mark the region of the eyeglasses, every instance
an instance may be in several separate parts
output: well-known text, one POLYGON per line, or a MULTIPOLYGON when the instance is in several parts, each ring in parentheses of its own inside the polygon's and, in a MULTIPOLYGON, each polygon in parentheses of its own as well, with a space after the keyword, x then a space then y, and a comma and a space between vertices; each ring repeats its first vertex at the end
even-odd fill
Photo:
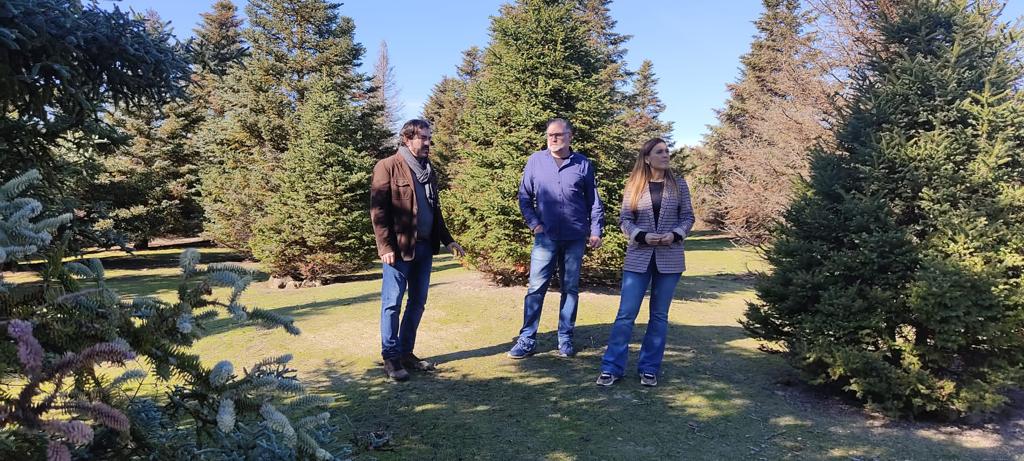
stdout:
POLYGON ((554 133, 546 133, 547 138, 551 139, 562 138, 566 137, 572 133, 570 132, 558 132, 554 133))

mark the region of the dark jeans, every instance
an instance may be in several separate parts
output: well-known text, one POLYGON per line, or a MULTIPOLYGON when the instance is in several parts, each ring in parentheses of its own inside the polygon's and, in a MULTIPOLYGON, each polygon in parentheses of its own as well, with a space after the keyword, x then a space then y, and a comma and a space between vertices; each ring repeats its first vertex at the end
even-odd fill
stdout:
POLYGON ((398 253, 393 265, 384 264, 381 294, 381 326, 382 355, 385 360, 397 358, 404 354, 413 352, 417 331, 426 304, 432 265, 432 252, 429 242, 417 242, 415 249, 415 258, 411 261, 403 261, 398 253), (403 297, 408 290, 408 299, 404 314, 399 324, 399 313, 403 297))
POLYGON ((558 334, 559 345, 572 340, 578 305, 578 289, 581 265, 586 243, 586 239, 574 240, 550 240, 545 233, 536 234, 531 254, 530 275, 527 293, 524 302, 524 323, 520 333, 520 340, 532 346, 538 329, 544 298, 552 277, 557 269, 560 274, 561 295, 558 334))

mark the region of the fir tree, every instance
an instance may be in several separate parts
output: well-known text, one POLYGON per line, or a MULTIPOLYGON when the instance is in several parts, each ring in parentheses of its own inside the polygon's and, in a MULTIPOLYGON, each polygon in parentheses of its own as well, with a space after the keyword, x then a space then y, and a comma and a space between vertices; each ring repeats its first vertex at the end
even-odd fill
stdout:
POLYGON ((366 267, 376 254, 365 200, 374 158, 346 143, 353 122, 358 116, 358 108, 351 105, 343 94, 339 94, 329 81, 324 81, 307 94, 307 99, 297 115, 296 137, 282 159, 281 171, 276 179, 278 192, 268 206, 266 219, 258 224, 253 243, 254 255, 269 268, 272 276, 286 276, 306 280, 323 280, 326 276, 349 273, 366 267))
MULTIPOLYGON (((90 201, 105 204, 109 213, 112 228, 131 241, 137 249, 145 248, 153 237, 168 235, 197 236, 201 229, 202 210, 199 204, 199 165, 202 159, 189 143, 202 118, 201 109, 183 96, 165 104, 121 108, 112 115, 112 122, 128 141, 126 145, 118 149, 103 161, 104 170, 86 196, 90 201)), ((169 24, 163 21, 155 11, 149 9, 143 17, 152 41, 170 45, 173 40, 169 24)), ((179 56, 185 53, 184 46, 173 45, 179 56)))
POLYGON ((193 104, 204 109, 204 116, 207 112, 212 116, 222 116, 224 112, 223 104, 217 99, 218 87, 231 68, 239 63, 245 57, 247 50, 242 41, 241 30, 243 22, 237 15, 237 7, 229 0, 217 0, 212 6, 212 11, 201 13, 202 23, 194 31, 195 38, 189 43, 189 53, 193 68, 193 85, 190 89, 190 95, 193 104))
MULTIPOLYGON (((609 133, 613 132, 617 98, 614 80, 609 77, 609 50, 593 39, 594 31, 582 17, 578 2, 523 0, 501 7, 501 14, 492 19, 490 44, 484 52, 483 71, 469 93, 469 109, 464 115, 464 135, 468 146, 462 156, 460 172, 452 179, 450 196, 445 202, 449 227, 465 245, 470 262, 489 273, 500 282, 521 281, 525 276, 529 259, 530 232, 522 223, 515 196, 525 159, 531 152, 544 148, 543 130, 546 120, 559 115, 571 120, 575 126, 573 149, 586 154, 597 163, 599 173, 614 175, 624 150, 609 133)), ((621 180, 612 183, 602 183, 601 194, 621 194, 621 180)), ((601 273, 600 267, 616 267, 598 259, 590 274, 601 273)), ((622 250, 613 243, 606 251, 622 250)))
MULTIPOLYGON (((224 99, 225 116, 207 124, 203 134, 211 162, 203 178, 204 206, 208 220, 207 234, 220 243, 246 251, 255 251, 250 242, 256 226, 268 216, 267 206, 278 192, 274 187, 282 182, 272 179, 284 174, 281 170, 282 157, 292 149, 302 129, 297 126, 295 114, 301 112, 312 86, 331 81, 333 92, 342 97, 341 102, 354 108, 355 116, 339 122, 342 138, 329 141, 348 147, 361 154, 375 156, 382 151, 391 132, 378 124, 381 107, 369 100, 369 78, 357 71, 364 49, 354 39, 354 22, 338 13, 339 5, 321 0, 256 0, 249 3, 247 14, 251 27, 243 33, 251 47, 242 65, 230 70, 217 97, 224 99)), ((314 184, 319 176, 306 178, 314 184)))
POLYGON ((830 114, 830 96, 837 90, 826 82, 821 54, 814 49, 814 35, 802 31, 811 18, 801 12, 798 0, 764 0, 764 11, 755 24, 758 32, 748 53, 741 58, 742 68, 737 82, 728 86, 730 97, 725 109, 718 113, 719 122, 705 140, 707 159, 698 172, 697 193, 710 207, 705 218, 717 226, 750 243, 761 243, 791 201, 795 182, 807 176, 808 152, 817 142, 828 142, 830 138, 825 126, 830 114))
POLYGON ((394 69, 391 64, 386 41, 382 41, 375 66, 372 81, 371 102, 382 108, 377 123, 395 134, 390 138, 388 148, 397 149, 398 143, 397 132, 402 122, 400 118, 404 107, 400 99, 400 92, 394 74, 394 69))
POLYGON ((653 62, 645 59, 633 77, 632 84, 626 100, 626 109, 622 116, 622 122, 625 126, 628 134, 626 148, 627 152, 638 152, 644 143, 651 138, 671 139, 672 123, 663 121, 658 117, 665 111, 665 106, 658 95, 656 87, 658 80, 653 70, 653 62))
POLYGON ((0 19, 0 35, 4 36, 3 64, 0 69, 0 143, 3 147, 3 160, 0 164, 0 181, 9 179, 29 169, 38 169, 43 181, 37 196, 43 205, 50 210, 73 211, 81 218, 71 223, 71 247, 109 245, 114 237, 101 221, 105 214, 103 204, 91 203, 86 196, 102 172, 101 161, 129 140, 111 126, 108 113, 111 108, 135 108, 160 105, 181 95, 187 73, 187 64, 169 43, 152 35, 143 20, 135 18, 115 7, 110 10, 73 0, 5 1, 0 19))
POLYGON ((433 130, 433 138, 431 150, 432 165, 437 169, 440 189, 446 189, 450 176, 449 169, 457 162, 460 152, 466 148, 466 143, 461 135, 462 115, 470 110, 468 95, 470 87, 475 83, 482 69, 482 52, 478 47, 474 46, 463 52, 463 60, 457 68, 456 77, 446 76, 435 85, 423 109, 423 117, 431 122, 433 130))
POLYGON ((837 383, 869 404, 897 413, 954 415, 993 410, 1006 401, 1002 391, 1021 382, 1024 344, 1020 334, 1024 309, 1024 145, 1021 131, 1024 102, 1016 86, 1023 74, 1019 54, 1019 31, 997 22, 998 9, 989 2, 927 1, 921 0, 882 10, 874 20, 879 44, 858 74, 851 106, 841 121, 837 135, 839 155, 820 150, 815 152, 810 184, 790 209, 766 256, 775 269, 760 280, 757 289, 760 301, 749 306, 744 325, 753 336, 783 345, 787 356, 816 383, 837 383))

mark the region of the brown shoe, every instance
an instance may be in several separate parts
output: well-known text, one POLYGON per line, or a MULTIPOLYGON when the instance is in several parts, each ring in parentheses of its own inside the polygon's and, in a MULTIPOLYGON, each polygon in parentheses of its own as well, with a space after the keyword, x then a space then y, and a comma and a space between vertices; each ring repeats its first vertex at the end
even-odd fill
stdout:
POLYGON ((384 369, 388 377, 399 382, 408 380, 410 375, 403 367, 400 360, 396 359, 384 359, 384 369))
POLYGON ((401 365, 406 369, 422 371, 433 371, 437 369, 433 363, 423 360, 411 353, 401 355, 401 365))

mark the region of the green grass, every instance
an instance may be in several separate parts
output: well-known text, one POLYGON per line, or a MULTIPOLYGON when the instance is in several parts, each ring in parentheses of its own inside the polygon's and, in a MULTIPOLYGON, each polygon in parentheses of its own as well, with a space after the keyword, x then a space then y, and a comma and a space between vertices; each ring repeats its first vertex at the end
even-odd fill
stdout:
MULTIPOLYGON (((296 290, 274 290, 257 283, 246 293, 244 302, 293 316, 304 333, 300 336, 218 321, 196 349, 209 364, 227 358, 240 368, 268 356, 291 352, 304 380, 320 392, 334 395, 340 400, 334 411, 343 437, 361 441, 367 432, 385 430, 391 437, 390 451, 355 450, 357 459, 776 459, 1021 459, 1020 435, 995 428, 969 428, 894 421, 869 414, 849 402, 798 384, 794 372, 778 357, 761 353, 736 322, 753 293, 749 271, 765 268, 755 253, 709 235, 688 240, 688 270, 681 281, 671 309, 668 345, 659 388, 642 388, 632 374, 609 389, 595 387, 600 358, 618 303, 617 289, 593 289, 581 293, 576 342, 584 349, 573 359, 554 355, 558 293, 549 294, 539 336, 540 354, 517 362, 504 356, 521 324, 523 287, 491 287, 480 274, 463 268, 447 255, 436 259, 427 309, 419 330, 416 354, 440 362, 435 374, 415 374, 410 382, 395 384, 385 379, 379 365, 379 273, 373 270, 347 283, 296 290)), ((107 271, 110 282, 124 294, 174 296, 176 250, 161 250, 119 260, 107 271)), ((640 313, 628 367, 634 366, 647 312, 640 313)), ((203 250, 224 261, 231 255, 221 250, 203 250)))

